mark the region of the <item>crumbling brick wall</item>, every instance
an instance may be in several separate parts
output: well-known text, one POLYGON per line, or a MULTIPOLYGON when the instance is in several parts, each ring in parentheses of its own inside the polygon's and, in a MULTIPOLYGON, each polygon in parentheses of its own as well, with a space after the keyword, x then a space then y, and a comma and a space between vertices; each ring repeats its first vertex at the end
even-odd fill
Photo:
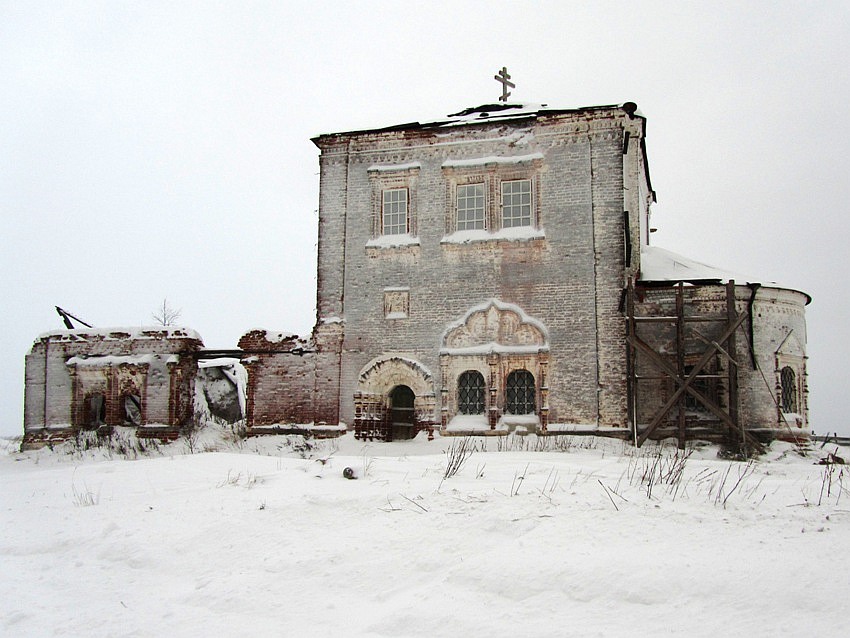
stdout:
POLYGON ((246 419, 249 428, 280 425, 338 424, 339 349, 342 327, 339 323, 329 322, 317 328, 309 341, 294 335, 255 330, 243 335, 238 344, 244 353, 242 361, 248 372, 246 407, 246 419))
POLYGON ((56 331, 42 335, 35 342, 25 361, 25 410, 24 415, 25 445, 50 438, 61 438, 78 429, 129 424, 175 432, 192 418, 194 382, 197 368, 194 355, 203 345, 199 334, 187 329, 165 327, 134 329, 88 329, 56 331), (128 416, 127 401, 138 401, 139 414, 128 416))

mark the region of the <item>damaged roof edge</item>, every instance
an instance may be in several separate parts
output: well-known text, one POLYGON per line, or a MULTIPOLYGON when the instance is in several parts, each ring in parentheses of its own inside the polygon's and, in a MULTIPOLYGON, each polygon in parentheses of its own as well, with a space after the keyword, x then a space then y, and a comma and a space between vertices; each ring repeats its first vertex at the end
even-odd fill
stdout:
POLYGON ((384 127, 354 130, 316 135, 310 139, 318 147, 320 140, 347 136, 411 130, 423 130, 450 126, 473 125, 496 121, 512 121, 532 119, 544 116, 583 113, 598 111, 619 109, 623 111, 631 118, 643 118, 645 130, 645 118, 638 110, 635 102, 626 102, 621 104, 594 106, 565 109, 550 108, 545 104, 540 105, 524 104, 486 104, 465 109, 437 120, 422 122, 416 121, 384 127))

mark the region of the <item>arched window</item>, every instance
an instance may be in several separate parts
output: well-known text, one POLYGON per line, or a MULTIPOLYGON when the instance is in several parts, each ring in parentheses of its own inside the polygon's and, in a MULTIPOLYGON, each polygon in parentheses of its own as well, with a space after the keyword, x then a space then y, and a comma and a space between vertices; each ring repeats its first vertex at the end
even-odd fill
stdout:
POLYGON ((792 368, 787 366, 782 368, 780 373, 781 387, 781 405, 783 413, 798 413, 797 391, 796 380, 796 374, 792 368))
POLYGON ((458 400, 458 411, 460 414, 475 415, 484 413, 484 403, 485 389, 483 376, 480 372, 474 371, 466 371, 459 376, 457 392, 458 400))
POLYGON ((535 383, 533 375, 526 370, 514 370, 508 375, 506 385, 506 413, 515 415, 530 414, 535 413, 535 383))

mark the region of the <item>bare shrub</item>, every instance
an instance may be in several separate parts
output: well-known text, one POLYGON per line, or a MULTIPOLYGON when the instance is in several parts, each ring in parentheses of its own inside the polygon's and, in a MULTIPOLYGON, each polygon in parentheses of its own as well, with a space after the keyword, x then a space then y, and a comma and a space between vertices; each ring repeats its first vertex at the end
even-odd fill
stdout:
POLYGON ((475 448, 474 443, 470 437, 465 437, 459 441, 453 441, 451 447, 446 452, 446 466, 443 476, 443 480, 450 478, 458 473, 472 454, 475 448))
POLYGON ((89 489, 84 481, 82 488, 78 488, 72 476, 71 490, 72 492, 72 502, 77 507, 85 507, 97 505, 99 502, 100 494, 89 489))
POLYGON ((660 485, 665 486, 666 492, 672 494, 674 501, 678 494, 687 462, 693 451, 692 449, 682 451, 675 447, 672 453, 661 444, 654 454, 635 456, 630 458, 626 473, 631 485, 639 485, 646 492, 647 498, 652 498, 653 490, 660 485))

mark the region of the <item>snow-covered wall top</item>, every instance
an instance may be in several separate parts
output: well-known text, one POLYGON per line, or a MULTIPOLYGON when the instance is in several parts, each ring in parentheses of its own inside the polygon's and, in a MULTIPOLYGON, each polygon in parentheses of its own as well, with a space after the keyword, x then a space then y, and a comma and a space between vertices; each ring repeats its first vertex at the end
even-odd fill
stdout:
POLYGON ((88 357, 82 356, 74 356, 67 360, 66 365, 72 367, 85 367, 98 368, 123 365, 148 366, 154 363, 162 361, 166 363, 179 363, 178 355, 173 354, 166 356, 154 354, 142 354, 140 355, 117 355, 95 356, 88 357))
POLYGON ((48 332, 39 335, 39 340, 64 341, 71 341, 76 342, 90 340, 137 340, 188 339, 202 341, 201 336, 195 331, 185 327, 163 326, 138 326, 130 327, 86 328, 70 330, 60 330, 48 332))

